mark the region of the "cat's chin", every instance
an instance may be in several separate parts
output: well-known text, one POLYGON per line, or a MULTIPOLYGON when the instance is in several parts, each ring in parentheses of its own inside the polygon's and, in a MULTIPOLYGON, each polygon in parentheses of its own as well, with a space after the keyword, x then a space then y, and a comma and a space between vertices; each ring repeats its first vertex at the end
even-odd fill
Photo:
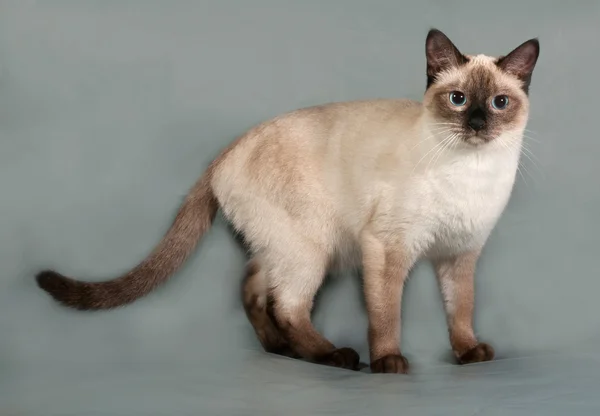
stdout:
POLYGON ((492 138, 490 137, 478 135, 469 135, 471 136, 467 136, 463 139, 464 143, 474 147, 477 147, 485 145, 492 141, 492 138))

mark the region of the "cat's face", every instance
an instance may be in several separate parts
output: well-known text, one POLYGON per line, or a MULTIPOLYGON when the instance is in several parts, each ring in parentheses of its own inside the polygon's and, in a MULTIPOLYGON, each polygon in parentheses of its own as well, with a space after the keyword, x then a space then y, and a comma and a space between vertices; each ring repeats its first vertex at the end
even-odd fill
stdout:
POLYGON ((423 100, 432 124, 432 131, 438 139, 454 144, 464 144, 480 146, 499 140, 510 140, 517 137, 523 130, 527 121, 529 109, 528 91, 533 70, 539 54, 539 42, 535 39, 529 40, 504 57, 497 58, 481 55, 473 56, 463 55, 443 33, 433 29, 428 35, 426 43, 427 67, 427 90, 423 100))

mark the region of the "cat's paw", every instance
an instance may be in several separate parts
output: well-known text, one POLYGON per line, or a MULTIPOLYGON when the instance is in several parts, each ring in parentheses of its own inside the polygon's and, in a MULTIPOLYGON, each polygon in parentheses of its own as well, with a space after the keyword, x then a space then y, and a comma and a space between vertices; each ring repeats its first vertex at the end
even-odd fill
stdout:
POLYGON ((403 374, 407 374, 409 369, 409 365, 408 361, 404 356, 400 355, 388 355, 374 361, 370 365, 372 373, 388 373, 403 374))
POLYGON ((351 348, 340 348, 332 351, 319 357, 315 361, 320 364, 352 370, 356 371, 360 370, 360 359, 359 355, 356 351, 351 348))
POLYGON ((489 361, 493 360, 495 353, 493 348, 489 344, 483 343, 479 343, 479 344, 467 351, 460 355, 458 359, 459 364, 468 364, 489 361))

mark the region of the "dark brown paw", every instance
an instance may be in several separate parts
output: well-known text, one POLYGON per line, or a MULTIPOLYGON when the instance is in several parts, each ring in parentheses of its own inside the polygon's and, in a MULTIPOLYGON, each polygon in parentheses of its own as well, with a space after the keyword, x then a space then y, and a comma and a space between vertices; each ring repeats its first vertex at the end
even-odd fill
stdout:
POLYGON ((407 360, 404 356, 400 355, 388 355, 376 360, 371 363, 371 369, 372 373, 388 373, 403 374, 407 374, 409 369, 409 364, 407 360))
POLYGON ((485 343, 479 343, 478 345, 459 356, 458 359, 459 364, 466 364, 482 362, 489 361, 494 358, 494 349, 489 345, 485 343))
POLYGON ((341 348, 333 351, 318 358, 316 362, 320 364, 352 370, 356 371, 360 370, 360 358, 358 353, 354 350, 350 348, 341 348))

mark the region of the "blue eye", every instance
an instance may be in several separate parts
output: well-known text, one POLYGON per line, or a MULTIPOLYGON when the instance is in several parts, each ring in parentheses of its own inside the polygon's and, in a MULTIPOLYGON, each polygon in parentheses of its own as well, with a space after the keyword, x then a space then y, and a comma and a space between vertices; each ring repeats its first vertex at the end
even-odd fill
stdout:
POLYGON ((465 94, 459 91, 454 91, 450 92, 449 97, 451 103, 456 106, 463 106, 466 102, 466 98, 465 94))
POLYGON ((492 105, 495 109, 500 110, 504 110, 507 106, 509 101, 508 96, 504 95, 499 95, 495 97, 494 97, 492 101, 492 105))

